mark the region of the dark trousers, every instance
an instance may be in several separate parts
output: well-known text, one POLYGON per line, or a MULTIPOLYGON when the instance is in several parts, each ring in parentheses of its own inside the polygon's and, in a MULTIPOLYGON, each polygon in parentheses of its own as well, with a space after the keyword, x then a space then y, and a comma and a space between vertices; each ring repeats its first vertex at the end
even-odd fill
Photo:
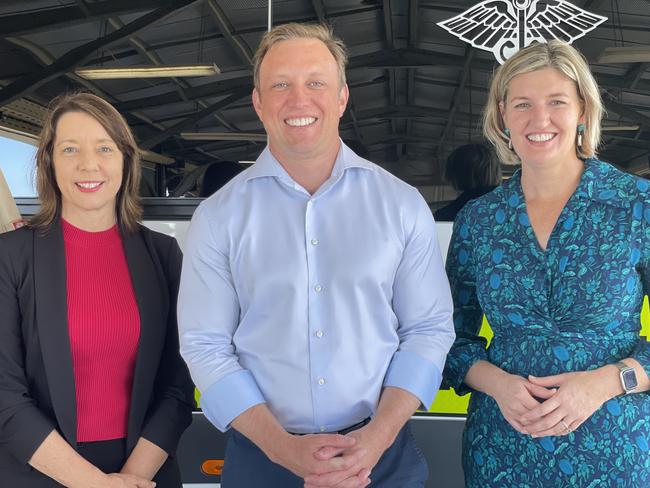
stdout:
MULTIPOLYGON (((226 448, 223 473, 221 479, 221 488, 302 488, 305 482, 284 468, 270 461, 262 451, 246 437, 231 428, 226 448)), ((370 487, 379 488, 423 488, 428 476, 428 469, 424 456, 417 446, 409 427, 408 423, 400 432, 392 446, 385 451, 370 475, 372 482, 370 487)))
MULTIPOLYGON (((112 473, 119 472, 126 460, 126 448, 124 438, 114 440, 80 443, 77 450, 80 455, 105 473, 112 473)), ((15 488, 61 488, 62 485, 28 465, 21 465, 17 464, 9 467, 0 466, 0 485, 15 488)), ((179 469, 175 459, 167 459, 153 480, 157 482, 157 488, 178 488, 182 487, 179 469)))

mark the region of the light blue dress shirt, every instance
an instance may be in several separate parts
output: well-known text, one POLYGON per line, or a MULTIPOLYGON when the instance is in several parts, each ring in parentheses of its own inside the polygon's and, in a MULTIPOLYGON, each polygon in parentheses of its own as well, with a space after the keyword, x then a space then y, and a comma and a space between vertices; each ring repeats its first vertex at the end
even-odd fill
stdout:
POLYGON ((201 393, 201 406, 208 419, 223 432, 236 417, 253 406, 264 402, 286 430, 298 433, 329 432, 343 429, 375 413, 383 385, 406 389, 428 407, 437 392, 447 353, 454 340, 451 297, 431 212, 418 191, 376 165, 361 158, 342 143, 330 178, 312 195, 292 179, 266 148, 253 166, 241 173, 197 208, 187 237, 178 306, 181 352, 201 393))

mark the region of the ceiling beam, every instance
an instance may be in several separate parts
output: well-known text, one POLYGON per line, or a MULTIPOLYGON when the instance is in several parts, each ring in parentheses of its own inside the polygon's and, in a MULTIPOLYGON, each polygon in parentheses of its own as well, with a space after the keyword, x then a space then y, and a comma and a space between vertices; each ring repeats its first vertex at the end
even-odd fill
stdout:
MULTIPOLYGON (((49 65, 55 62, 56 58, 44 48, 22 37, 8 37, 6 40, 24 49, 29 53, 42 65, 49 65)), ((114 104, 116 100, 115 98, 101 89, 94 83, 78 76, 73 72, 67 72, 66 76, 95 94, 114 104)), ((130 113, 148 125, 159 130, 165 129, 145 115, 135 111, 130 113)))
MULTIPOLYGON (((364 121, 374 119, 387 119, 392 117, 403 118, 429 118, 441 116, 447 117, 448 114, 447 109, 421 106, 384 106, 376 108, 361 110, 357 111, 357 121, 364 121)), ((351 122, 345 116, 343 122, 351 122)))
MULTIPOLYGON (((151 49, 160 49, 184 45, 193 44, 202 41, 207 41, 225 38, 219 31, 202 37, 192 37, 177 41, 165 41, 156 43, 151 45, 151 49)), ((137 51, 130 49, 114 51, 107 55, 89 59, 89 63, 94 64, 99 64, 136 55, 137 51)), ((328 18, 347 17, 347 20, 351 20, 354 15, 361 15, 378 10, 380 7, 372 5, 354 9, 338 11, 329 15, 328 18)), ((235 36, 250 35, 260 35, 266 32, 266 27, 249 27, 240 29, 233 29, 231 33, 235 36)), ((277 24, 292 22, 305 23, 318 21, 320 19, 316 16, 310 16, 308 17, 291 17, 276 19, 277 24)), ((327 17, 324 22, 327 23, 327 17)))
POLYGON ((93 3, 84 3, 85 7, 79 4, 79 0, 77 6, 71 5, 39 10, 0 17, 0 31, 3 38, 9 36, 23 35, 45 30, 51 30, 72 25, 80 21, 93 21, 111 15, 124 15, 139 12, 173 4, 174 0, 105 0, 93 3))
POLYGON ((418 0, 409 0, 409 39, 408 41, 409 47, 415 48, 417 44, 418 38, 418 34, 419 18, 418 13, 419 9, 418 0))
POLYGON ((72 70, 97 50, 129 36, 192 3, 197 0, 175 0, 170 3, 138 18, 123 27, 103 37, 74 48, 59 58, 52 64, 23 77, 0 90, 0 107, 29 93, 48 82, 72 70))
POLYGON ((323 24, 327 23, 327 14, 322 0, 311 0, 312 7, 316 14, 319 22, 323 24))
POLYGON ((356 113, 351 96, 348 102, 348 111, 351 122, 358 142, 363 146, 364 142, 363 137, 358 124, 356 113))
MULTIPOLYGON (((455 88, 459 85, 457 81, 434 79, 421 76, 415 77, 415 82, 420 83, 451 88, 455 88)), ((487 87, 474 84, 466 84, 466 87, 474 92, 482 92, 487 93, 488 90, 487 87)))
MULTIPOLYGON (((153 49, 138 36, 133 35, 128 38, 130 44, 134 46, 143 57, 153 64, 159 66, 165 64, 155 50, 153 49)), ((185 89, 191 88, 190 84, 182 78, 172 77, 170 81, 178 86, 177 93, 182 99, 187 100, 185 89)), ((229 123, 216 112, 213 116, 225 127, 233 131, 239 130, 238 128, 229 123)), ((109 17, 109 21, 113 28, 117 30, 125 26, 118 17, 109 17)), ((209 105, 202 100, 197 100, 198 105, 203 109, 209 105)))
MULTIPOLYGON (((392 50, 394 46, 392 12, 390 0, 382 0, 382 6, 384 29, 384 45, 387 50, 392 50)), ((397 89, 396 73, 394 69, 388 68, 387 67, 386 72, 389 81, 388 84, 388 96, 390 105, 396 105, 397 89)), ((399 143, 397 143, 394 148, 395 154, 393 159, 398 160, 404 147, 399 143)), ((391 130, 393 136, 396 136, 398 132, 396 119, 390 120, 391 130)))
POLYGON ((393 49, 393 37, 392 18, 392 14, 390 0, 383 0, 382 4, 384 28, 386 45, 387 49, 393 49))
POLYGON ((614 97, 607 93, 603 94, 603 101, 607 110, 608 110, 637 123, 641 125, 644 130, 650 131, 650 117, 647 116, 629 108, 615 100, 614 97))
POLYGON ((629 85, 630 89, 634 90, 644 74, 646 70, 650 67, 650 63, 639 63, 629 69, 625 76, 625 80, 629 80, 629 85))
POLYGON ((150 149, 171 137, 181 132, 185 129, 195 124, 210 115, 214 112, 223 108, 241 98, 250 94, 250 92, 247 88, 238 90, 229 96, 217 102, 210 105, 198 112, 178 123, 151 137, 140 143, 141 149, 150 149))
POLYGON ((76 0, 76 2, 78 6, 84 14, 86 18, 92 16, 92 13, 85 1, 86 0, 76 0))
POLYGON ((411 144, 428 146, 429 145, 433 146, 437 146, 438 142, 432 139, 426 139, 421 137, 403 135, 388 135, 385 137, 378 137, 367 142, 366 146, 385 145, 411 144))
MULTIPOLYGON (((419 20, 418 13, 419 9, 418 0, 409 0, 409 6, 408 21, 409 19, 408 44, 408 48, 416 48, 419 36, 418 28, 419 24, 419 20)), ((406 101, 408 105, 413 105, 414 103, 415 79, 416 69, 410 67, 407 71, 406 101)), ((412 125, 411 119, 406 119, 405 131, 407 135, 411 133, 412 125)))
POLYGON ((472 46, 468 45, 465 51, 465 61, 461 75, 452 101, 450 106, 448 119, 439 141, 439 148, 442 149, 449 133, 454 124, 454 118, 460 104, 465 90, 465 86, 471 69, 471 64, 476 51, 472 46))
POLYGON ((115 107, 122 111, 127 110, 145 109, 170 104, 192 101, 200 98, 222 96, 232 92, 244 86, 252 92, 252 76, 240 77, 209 83, 195 87, 189 87, 184 90, 185 99, 177 90, 164 93, 156 96, 144 97, 139 97, 133 100, 120 103, 115 107))
POLYGON ((207 6, 220 31, 224 36, 226 40, 236 53, 247 65, 251 66, 253 63, 252 59, 253 55, 247 45, 239 40, 233 33, 233 28, 225 13, 219 6, 215 0, 205 0, 207 6))
MULTIPOLYGON (((443 65, 455 66, 462 65, 464 61, 463 56, 459 56, 445 53, 414 48, 402 49, 382 50, 351 58, 349 64, 349 69, 366 68, 416 68, 443 65)), ((496 64, 496 61, 481 59, 475 59, 475 68, 485 71, 492 72, 496 64)))

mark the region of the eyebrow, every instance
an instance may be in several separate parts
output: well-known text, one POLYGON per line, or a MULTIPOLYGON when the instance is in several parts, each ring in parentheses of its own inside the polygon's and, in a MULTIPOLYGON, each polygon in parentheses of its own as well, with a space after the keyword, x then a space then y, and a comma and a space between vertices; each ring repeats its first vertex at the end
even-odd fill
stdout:
MULTIPOLYGON (((289 78, 294 74, 286 71, 279 71, 272 74, 268 77, 272 80, 283 79, 289 78)), ((321 70, 314 70, 307 73, 306 77, 312 77, 316 76, 319 77, 326 76, 326 72, 321 70)))
MULTIPOLYGON (((570 94, 563 92, 558 92, 556 93, 550 94, 545 97, 548 98, 555 98, 559 97, 570 98, 570 94)), ((510 101, 521 100, 529 100, 530 98, 531 97, 521 96, 511 97, 510 101)))
MULTIPOLYGON (((63 139, 57 142, 56 145, 59 145, 65 143, 78 143, 77 139, 71 138, 66 138, 68 139, 63 139)), ((104 138, 94 141, 97 143, 106 143, 106 142, 114 144, 116 143, 111 139, 109 138, 104 138)))

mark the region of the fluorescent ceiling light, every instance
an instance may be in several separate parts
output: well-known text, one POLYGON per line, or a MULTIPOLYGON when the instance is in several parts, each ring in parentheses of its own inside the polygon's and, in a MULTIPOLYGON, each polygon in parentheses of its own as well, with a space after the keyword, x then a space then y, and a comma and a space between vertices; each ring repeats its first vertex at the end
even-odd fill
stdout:
POLYGON ((607 132, 628 131, 637 131, 640 129, 640 125, 636 124, 638 125, 631 125, 609 126, 603 126, 602 129, 603 132, 607 132))
POLYGON ((182 132, 180 134, 181 138, 191 141, 252 141, 267 142, 267 135, 258 133, 232 132, 182 132))
POLYGON ((75 70, 75 74, 83 78, 91 80, 96 79, 113 79, 136 78, 184 77, 189 77, 212 76, 220 73, 220 69, 214 64, 206 64, 204 65, 162 65, 115 67, 82 68, 75 70))
POLYGON ((606 64, 615 63, 643 63, 650 62, 650 47, 644 46, 630 46, 628 47, 609 47, 604 49, 596 62, 606 64))

